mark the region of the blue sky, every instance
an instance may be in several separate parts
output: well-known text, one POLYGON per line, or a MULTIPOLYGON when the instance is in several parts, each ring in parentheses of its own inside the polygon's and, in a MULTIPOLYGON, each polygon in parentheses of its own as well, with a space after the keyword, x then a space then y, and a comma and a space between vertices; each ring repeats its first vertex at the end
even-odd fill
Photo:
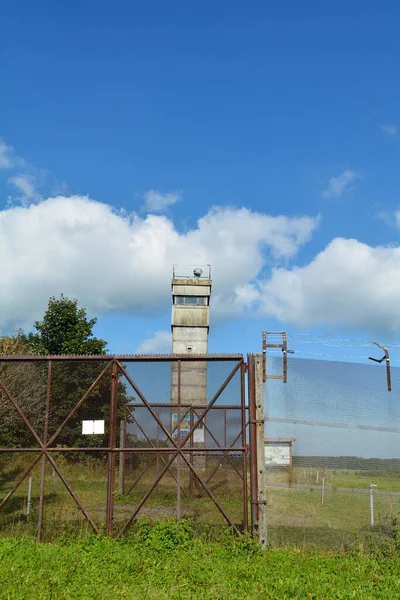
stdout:
POLYGON ((0 28, 0 254, 0 327, 4 333, 19 325, 27 327, 44 312, 48 296, 64 293, 75 297, 99 319, 96 333, 108 340, 111 352, 164 351, 169 345, 170 301, 169 281, 173 262, 212 262, 214 282, 210 352, 258 351, 262 329, 287 329, 299 357, 307 352, 364 361, 369 352, 354 340, 378 339, 393 345, 393 360, 400 359, 396 347, 399 329, 400 267, 399 231, 400 81, 398 76, 400 8, 396 2, 263 2, 237 3, 132 2, 33 3, 18 0, 3 7, 0 28), (321 335, 343 340, 322 344, 321 335), (312 336, 306 346, 303 332, 312 336))

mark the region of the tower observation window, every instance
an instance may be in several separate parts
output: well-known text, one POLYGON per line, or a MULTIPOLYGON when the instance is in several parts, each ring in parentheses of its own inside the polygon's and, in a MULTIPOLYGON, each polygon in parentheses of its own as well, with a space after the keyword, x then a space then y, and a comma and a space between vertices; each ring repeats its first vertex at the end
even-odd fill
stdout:
POLYGON ((175 300, 175 303, 181 305, 207 305, 207 298, 204 296, 177 296, 175 300))

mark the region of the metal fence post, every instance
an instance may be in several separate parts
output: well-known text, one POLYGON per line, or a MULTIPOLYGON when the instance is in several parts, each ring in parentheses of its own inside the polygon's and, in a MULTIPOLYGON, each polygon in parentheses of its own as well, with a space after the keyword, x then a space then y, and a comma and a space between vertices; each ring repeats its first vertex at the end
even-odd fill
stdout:
POLYGON ((248 391, 249 413, 249 435, 250 457, 250 490, 251 512, 251 528, 253 533, 255 532, 258 526, 258 501, 257 494, 258 484, 257 461, 257 444, 256 421, 256 410, 255 387, 255 368, 254 355, 248 355, 248 391))
POLYGON ((254 356, 255 362, 255 389, 256 411, 257 458, 257 466, 258 488, 257 492, 258 510, 258 527, 259 541, 261 545, 266 546, 268 541, 267 534, 266 493, 265 449, 264 444, 265 433, 264 430, 264 410, 263 359, 262 355, 259 354, 254 356))
MULTIPOLYGON (((119 494, 124 494, 125 490, 125 453, 120 451, 119 456, 119 494)), ((125 447, 126 420, 120 420, 120 436, 119 445, 120 449, 125 447)))
POLYGON ((117 406, 118 384, 118 366, 116 361, 114 361, 112 369, 111 390, 110 413, 109 450, 108 457, 108 476, 107 491, 106 514, 106 535, 112 536, 113 526, 114 502, 115 484, 115 455, 117 420, 117 406))
POLYGON ((374 484, 370 484, 369 488, 370 494, 370 524, 372 528, 374 525, 374 488, 377 486, 374 484))
POLYGON ((31 507, 31 503, 32 485, 32 476, 30 476, 28 482, 28 490, 27 503, 27 507, 26 514, 29 515, 31 507))

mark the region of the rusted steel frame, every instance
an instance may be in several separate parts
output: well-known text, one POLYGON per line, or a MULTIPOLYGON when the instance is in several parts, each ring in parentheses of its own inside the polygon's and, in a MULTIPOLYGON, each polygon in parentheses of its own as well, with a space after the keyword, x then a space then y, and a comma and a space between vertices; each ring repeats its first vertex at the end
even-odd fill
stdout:
POLYGON ((14 493, 29 474, 41 458, 43 454, 43 450, 36 449, 37 455, 29 466, 25 470, 12 489, 8 493, 0 504, 0 510, 5 506, 14 493))
MULTIPOLYGON (((112 452, 117 453, 121 452, 128 453, 149 453, 170 454, 171 452, 176 450, 176 448, 162 447, 141 447, 131 448, 91 447, 73 447, 69 448, 61 447, 47 447, 45 451, 54 453, 75 452, 101 452, 105 453, 112 452)), ((201 448, 201 452, 230 452, 230 453, 246 451, 247 447, 234 447, 201 448)), ((199 452, 199 447, 186 446, 181 450, 184 452, 194 451, 199 452)), ((39 452, 42 450, 38 448, 30 448, 23 451, 32 452, 39 452)), ((19 449, 5 449, 6 452, 17 452, 21 450, 19 449)))
MULTIPOLYGON (((181 421, 180 417, 181 403, 181 360, 178 360, 177 367, 177 408, 178 412, 177 435, 178 446, 181 447, 181 421)), ((181 454, 179 453, 176 458, 177 483, 177 487, 176 514, 176 519, 179 523, 181 516, 181 498, 180 494, 181 488, 181 454)))
MULTIPOLYGON (((214 441, 219 449, 223 448, 222 447, 211 431, 209 429, 205 423, 204 424, 204 429, 208 432, 210 436, 214 441)), ((224 459, 224 458, 228 458, 227 459, 233 468, 237 471, 238 475, 242 478, 242 476, 230 459, 227 452, 226 452, 222 458, 220 462, 217 467, 217 469, 224 459)), ((232 445, 235 443, 241 434, 241 432, 239 432, 232 445)), ((226 449, 226 435, 225 438, 225 442, 224 446, 226 449)), ((207 480, 206 483, 211 479, 211 475, 207 480)), ((212 472, 212 476, 215 473, 216 469, 212 472)), ((195 414, 197 418, 198 416, 195 410, 194 413, 195 414)))
MULTIPOLYGON (((245 376, 246 366, 243 362, 241 369, 241 430, 242 446, 246 446, 246 429, 247 425, 246 421, 245 388, 245 376)), ((248 498, 247 475, 247 452, 244 452, 242 456, 242 464, 243 474, 242 478, 243 482, 243 500, 244 522, 244 528, 246 532, 248 529, 248 498)), ((232 444, 233 446, 236 442, 236 439, 232 444)))
MULTIPOLYGON (((189 496, 192 497, 194 493, 194 485, 193 474, 190 470, 189 475, 189 496)), ((192 406, 190 410, 190 427, 191 431, 193 429, 194 421, 194 416, 195 412, 193 406, 192 406)), ((190 453, 189 456, 191 464, 194 465, 194 462, 193 453, 190 453)), ((189 442, 190 446, 194 446, 194 436, 192 435, 189 442)))
POLYGON ((243 359, 237 363, 233 369, 219 389, 209 403, 194 425, 191 431, 190 430, 183 440, 181 446, 184 446, 188 439, 192 436, 194 431, 198 426, 202 422, 203 422, 205 417, 214 404, 230 382, 243 363, 243 359))
POLYGON ((106 510, 106 535, 112 535, 113 525, 114 502, 115 486, 115 462, 116 456, 114 451, 116 447, 117 410, 118 380, 118 367, 116 362, 114 360, 112 368, 112 382, 111 387, 110 410, 109 443, 110 450, 108 454, 108 474, 107 487, 106 510))
POLYGON ((172 457, 161 472, 133 512, 130 516, 128 520, 116 536, 116 539, 119 539, 139 512, 159 482, 170 467, 175 459, 179 454, 187 464, 189 468, 226 520, 233 529, 240 535, 240 532, 223 509, 214 495, 200 477, 184 454, 184 453, 177 449, 172 457))
MULTIPOLYGON (((168 463, 164 468, 147 493, 139 504, 117 536, 116 540, 121 536, 137 514, 170 466, 177 455, 179 454, 187 464, 189 468, 224 517, 234 530, 239 534, 239 531, 230 519, 213 494, 199 476, 190 462, 182 451, 181 448, 192 435, 194 430, 205 417, 208 412, 232 379, 240 367, 243 363, 243 357, 237 364, 216 393, 201 416, 192 429, 185 437, 180 446, 176 445, 175 441, 158 418, 145 398, 122 365, 118 363, 119 368, 138 395, 154 417, 175 447, 176 451, 168 463)), ((186 452, 191 449, 185 448, 186 452)))
MULTIPOLYGON (((45 477, 46 457, 44 453, 42 459, 41 473, 40 492, 38 516, 37 542, 40 542, 41 538, 43 514, 44 500, 45 477)), ((45 418, 43 434, 43 442, 46 447, 47 444, 48 431, 49 419, 50 401, 51 385, 51 380, 52 362, 50 359, 48 362, 47 382, 47 386, 45 410, 45 418)))
POLYGON ((19 448, 6 448, 2 447, 4 448, 0 448, 0 453, 6 453, 25 452, 29 453, 36 452, 41 452, 42 449, 38 447, 23 448, 17 447, 19 448))
POLYGON ((208 362, 219 361, 224 362, 242 360, 244 355, 238 354, 207 354, 195 355, 191 354, 141 355, 110 355, 20 355, 0 356, 0 362, 41 362, 50 360, 54 361, 87 362, 103 362, 108 361, 112 362, 114 360, 126 362, 175 362, 178 360, 193 362, 203 361, 208 362))
MULTIPOLYGON (((133 417, 133 422, 135 422, 138 426, 141 431, 146 438, 152 445, 154 447, 155 447, 151 440, 146 434, 145 432, 140 425, 139 422, 136 417, 133 417)), ((180 418, 180 423, 182 423, 185 417, 190 411, 190 406, 187 411, 183 414, 181 420, 180 418)), ((178 425, 176 425, 171 432, 171 436, 175 432, 178 427, 178 425)), ((168 406, 169 408, 173 408, 175 406, 170 404, 168 406)), ((163 442, 168 440, 159 440, 163 442)), ((151 406, 153 407, 156 405, 152 404, 151 406)), ((131 414, 132 416, 132 411, 131 414)))
POLYGON ((138 396, 142 401, 144 406, 146 406, 150 413, 153 417, 174 447, 177 449, 179 448, 178 444, 175 441, 172 436, 159 418, 157 414, 153 409, 151 405, 147 400, 138 387, 127 372, 123 365, 118 361, 116 361, 119 369, 133 388, 138 396))
POLYGON ((67 423, 68 423, 75 414, 80 407, 85 401, 89 395, 97 385, 102 378, 113 363, 111 360, 106 366, 103 370, 91 385, 82 397, 63 422, 56 431, 51 437, 48 443, 48 447, 53 443, 67 423))
MULTIPOLYGON (((140 430, 146 438, 152 445, 154 447, 155 447, 151 440, 147 435, 141 426, 139 422, 136 417, 133 417, 133 422, 136 423, 140 430)), ((181 420, 179 421, 182 422, 186 415, 189 413, 190 409, 188 409, 183 415, 181 420)), ((176 430, 178 427, 178 425, 174 427, 171 433, 173 434, 176 430)), ((170 405, 168 406, 172 407, 175 405, 170 405)), ((167 440, 160 440, 161 442, 167 440)))
POLYGON ((13 398, 5 385, 0 378, 0 386, 3 391, 17 412, 20 417, 28 428, 36 440, 38 442, 39 446, 38 450, 44 448, 44 444, 27 418, 19 406, 13 398))
MULTIPOLYGON (((206 481, 207 484, 212 478, 219 467, 220 463, 221 465, 223 461, 226 458, 234 469, 240 478, 243 480, 243 475, 231 461, 229 457, 229 451, 225 451, 222 457, 212 473, 208 478, 206 481)), ((233 442, 231 447, 233 451, 234 451, 238 450, 234 447, 234 445, 238 439, 242 434, 242 432, 240 431, 233 442)), ((220 445, 219 447, 220 451, 222 448, 220 445)))
MULTIPOLYGON (((167 447, 137 448, 120 448, 100 447, 72 447, 68 448, 52 447, 47 447, 46 451, 51 453, 80 452, 100 452, 105 453, 112 452, 116 453, 120 452, 129 453, 149 453, 170 454, 172 449, 167 447)), ((247 446, 242 446, 238 447, 233 447, 201 448, 201 452, 227 452, 231 453, 235 452, 239 453, 247 450, 247 446)), ((25 452, 30 453, 41 452, 42 448, 0 448, 0 453, 10 453, 25 452)), ((199 452, 199 447, 185 446, 182 450, 185 452, 199 452)))
POLYGON ((170 467, 172 463, 180 451, 176 449, 172 457, 164 467, 160 473, 135 509, 131 514, 129 518, 117 535, 116 539, 120 538, 129 526, 143 506, 164 475, 170 467))
POLYGON ((156 454, 154 454, 151 459, 150 461, 145 467, 135 481, 130 488, 126 493, 129 494, 132 490, 139 482, 150 467, 154 462, 156 459, 158 455, 156 454))
MULTIPOLYGON (((227 409, 232 410, 241 410, 240 405, 236 404, 234 405, 223 405, 213 406, 213 410, 223 410, 227 409)), ((177 406, 173 404, 169 403, 148 403, 154 408, 169 408, 177 406)), ((181 408, 191 408, 194 406, 189 403, 181 403, 181 408)), ((206 404, 200 405, 196 404, 195 406, 197 410, 204 409, 209 405, 206 404)), ((127 405, 128 409, 133 411, 137 408, 141 408, 141 405, 137 405, 133 406, 131 405, 127 405)))
POLYGON ((83 505, 75 493, 72 489, 60 470, 57 464, 49 452, 45 451, 46 455, 48 459, 67 489, 73 499, 77 505, 80 509, 82 513, 93 529, 98 535, 100 533, 98 528, 93 521, 83 505))
POLYGON ((256 424, 256 411, 255 388, 255 371, 254 356, 249 354, 248 359, 248 388, 249 410, 249 431, 250 453, 250 481, 251 503, 251 519, 252 531, 256 530, 256 526, 258 519, 258 492, 257 453, 256 424))
POLYGON ((182 451, 179 453, 188 466, 189 468, 205 491, 209 496, 228 523, 235 531, 237 533, 240 535, 239 531, 220 504, 217 499, 212 492, 201 478, 193 466, 182 451))
MULTIPOLYGON (((146 433, 141 426, 136 418, 137 417, 133 417, 134 422, 135 422, 149 443, 151 444, 152 448, 157 449, 152 440, 148 437, 146 433)), ((170 469, 169 471, 170 475, 172 476, 176 483, 177 483, 177 481, 172 471, 170 469)), ((129 494, 133 488, 136 484, 138 482, 135 482, 132 486, 128 492, 129 494)), ((162 461, 166 464, 166 462, 161 455, 160 457, 162 461)), ((149 468, 150 464, 146 467, 144 472, 149 468)), ((170 449, 168 447, 168 453, 170 453, 170 449)), ((187 496, 186 492, 181 488, 184 492, 186 496, 187 496)), ((135 452, 135 449, 133 449, 132 452, 135 452)), ((173 431, 175 431, 176 427, 175 427, 173 431)), ((139 479, 143 476, 141 475, 139 479)))

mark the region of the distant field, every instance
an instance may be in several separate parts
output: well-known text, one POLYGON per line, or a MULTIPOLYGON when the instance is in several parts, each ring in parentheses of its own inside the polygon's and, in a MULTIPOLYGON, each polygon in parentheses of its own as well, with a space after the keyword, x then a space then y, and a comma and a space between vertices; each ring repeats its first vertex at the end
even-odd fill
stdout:
POLYGON ((347 546, 356 533, 362 537, 374 535, 380 537, 390 532, 393 519, 400 514, 400 478, 398 472, 385 469, 371 473, 360 469, 295 466, 292 470, 269 469, 267 473, 267 511, 271 542, 280 546, 295 544, 320 546, 339 549, 347 546), (370 503, 369 486, 370 482, 375 485, 373 501, 374 507, 374 528, 370 528, 370 503), (324 491, 321 485, 324 478, 324 491))
POLYGON ((262 550, 249 540, 237 541, 228 533, 218 542, 207 542, 195 535, 186 523, 163 522, 152 526, 145 524, 126 542, 116 542, 109 539, 90 537, 80 541, 62 539, 57 545, 36 543, 25 539, 0 539, 0 598, 18 600, 81 600, 209 599, 234 600, 259 599, 288 600, 323 599, 394 600, 400 597, 400 561, 394 550, 384 553, 364 554, 355 550, 347 554, 318 551, 280 550, 262 550))

